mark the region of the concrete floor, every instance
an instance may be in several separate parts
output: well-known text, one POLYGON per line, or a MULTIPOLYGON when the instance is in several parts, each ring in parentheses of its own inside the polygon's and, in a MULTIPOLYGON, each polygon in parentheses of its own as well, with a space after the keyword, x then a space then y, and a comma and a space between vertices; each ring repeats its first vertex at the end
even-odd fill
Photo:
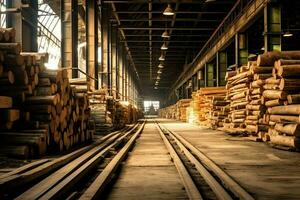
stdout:
POLYGON ((300 154, 296 152, 290 152, 272 148, 264 143, 256 142, 248 140, 245 138, 230 136, 220 131, 211 130, 204 127, 195 126, 176 121, 161 119, 159 120, 169 129, 178 133, 186 139, 222 168, 248 191, 252 194, 255 199, 281 200, 290 199, 300 199, 300 154))
POLYGON ((123 166, 119 175, 108 196, 108 199, 145 200, 170 199, 188 199, 187 195, 182 184, 177 171, 173 164, 166 148, 154 124, 149 122, 145 127, 134 148, 128 157, 123 166))

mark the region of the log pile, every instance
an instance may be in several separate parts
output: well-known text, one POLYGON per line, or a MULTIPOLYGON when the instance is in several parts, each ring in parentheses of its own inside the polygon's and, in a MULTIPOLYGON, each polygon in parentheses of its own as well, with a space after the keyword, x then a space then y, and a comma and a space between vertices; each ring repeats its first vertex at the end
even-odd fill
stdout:
POLYGON ((246 126, 246 131, 253 136, 257 137, 258 140, 264 140, 264 136, 268 131, 268 124, 262 119, 266 111, 266 107, 265 107, 263 95, 264 91, 269 89, 273 87, 272 81, 270 79, 272 75, 272 71, 273 67, 269 66, 258 65, 256 61, 247 63, 250 68, 251 76, 252 81, 250 82, 249 95, 249 103, 246 107, 246 118, 245 122, 246 126))
POLYGON ((109 110, 107 90, 103 89, 95 91, 89 93, 90 104, 91 110, 91 118, 94 119, 95 123, 95 133, 98 134, 105 134, 113 130, 113 123, 111 111, 109 110))
POLYGON ((93 131, 90 130, 93 124, 89 120, 89 106, 86 94, 87 90, 71 84, 67 76, 67 70, 45 70, 43 63, 46 62, 46 54, 27 52, 20 53, 21 49, 20 44, 14 42, 14 29, 0 29, 0 36, 0 110, 1 120, 0 137, 1 149, 0 153, 4 153, 16 156, 25 157, 42 155, 48 150, 52 149, 61 151, 66 150, 76 144, 92 138, 93 131))
POLYGON ((252 77, 251 72, 249 66, 242 66, 238 69, 231 71, 227 72, 225 79, 227 81, 226 88, 227 89, 226 100, 231 102, 230 103, 227 108, 223 109, 229 109, 229 113, 228 118, 224 120, 224 128, 223 130, 229 133, 234 134, 240 134, 246 132, 246 126, 245 122, 246 118, 246 107, 250 101, 249 96, 249 92, 250 82, 252 81, 252 77))
POLYGON ((187 122, 187 107, 189 106, 191 99, 183 99, 179 100, 176 104, 176 119, 184 122, 187 122))
POLYGON ((271 65, 273 66, 272 77, 267 79, 266 79, 264 87, 266 88, 263 94, 263 98, 265 105, 267 108, 267 112, 264 117, 265 122, 269 124, 270 128, 264 137, 266 141, 268 140, 275 145, 285 146, 289 148, 300 148, 299 137, 299 128, 300 120, 299 121, 300 110, 300 51, 288 51, 286 52, 271 52, 258 56, 258 64, 271 65))
POLYGON ((229 113, 229 109, 228 106, 230 102, 225 99, 226 97, 226 91, 224 87, 223 91, 221 90, 216 94, 207 96, 206 99, 208 100, 206 100, 209 105, 206 111, 206 118, 208 119, 207 126, 213 129, 216 129, 222 127, 227 118, 229 113))
POLYGON ((176 104, 172 104, 174 105, 171 105, 167 107, 159 109, 159 117, 169 119, 176 119, 176 104))

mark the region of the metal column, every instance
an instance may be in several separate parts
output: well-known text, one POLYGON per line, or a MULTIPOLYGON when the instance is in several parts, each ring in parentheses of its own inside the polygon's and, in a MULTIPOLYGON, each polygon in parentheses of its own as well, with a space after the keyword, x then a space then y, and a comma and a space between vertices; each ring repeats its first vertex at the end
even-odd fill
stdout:
POLYGON ((239 66, 247 64, 248 60, 248 52, 247 35, 244 33, 237 33, 235 36, 235 58, 237 66, 239 67, 239 66))
POLYGON ((8 13, 7 16, 7 26, 10 27, 14 27, 16 31, 15 41, 21 44, 22 46, 22 51, 37 51, 38 49, 37 39, 38 15, 38 1, 36 0, 29 1, 27 5, 22 3, 24 1, 16 0, 9 0, 11 1, 7 1, 7 7, 10 8, 19 8, 21 12, 13 13, 8 13))
POLYGON ((102 4, 101 9, 101 33, 102 35, 101 40, 102 52, 101 50, 102 55, 101 76, 101 87, 109 89, 108 86, 108 75, 110 62, 109 61, 109 16, 109 9, 107 5, 108 4, 102 4))
POLYGON ((110 75, 111 82, 112 94, 116 100, 117 96, 117 92, 116 94, 117 86, 117 24, 112 24, 111 31, 111 77, 110 75))
POLYGON ((86 54, 86 71, 89 76, 95 78, 97 80, 90 80, 90 87, 93 89, 98 89, 98 81, 97 83, 98 77, 98 57, 97 59, 98 53, 98 8, 97 1, 91 0, 87 0, 86 3, 86 39, 87 43, 86 54))
POLYGON ((264 9, 264 46, 265 52, 270 51, 275 51, 273 50, 281 51, 281 8, 279 4, 274 2, 275 3, 272 2, 267 5, 264 9))

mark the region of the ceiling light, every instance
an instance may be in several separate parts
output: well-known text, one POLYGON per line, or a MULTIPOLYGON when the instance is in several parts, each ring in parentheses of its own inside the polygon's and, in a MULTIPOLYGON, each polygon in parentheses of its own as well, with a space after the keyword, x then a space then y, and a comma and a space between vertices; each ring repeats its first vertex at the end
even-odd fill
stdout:
POLYGON ((159 83, 157 82, 155 83, 156 87, 159 83))
POLYGON ((159 64, 158 67, 159 68, 161 69, 165 67, 161 64, 159 64))
POLYGON ((154 89, 158 89, 158 87, 154 87, 154 89))
POLYGON ((159 61, 164 61, 165 59, 165 58, 162 54, 159 58, 159 61))
POLYGON ((288 31, 284 33, 283 36, 284 37, 292 37, 294 35, 290 32, 288 31))
POLYGON ((217 0, 206 0, 205 3, 215 2, 217 0))
POLYGON ((161 45, 161 50, 167 50, 168 48, 166 44, 164 42, 162 46, 161 45))
POLYGON ((160 80, 160 76, 157 76, 157 80, 160 80))
POLYGON ((162 70, 160 69, 156 72, 159 74, 163 73, 162 72, 162 70))
POLYGON ((174 15, 173 9, 172 9, 170 4, 168 4, 167 8, 164 10, 163 15, 169 16, 174 15))
POLYGON ((161 37, 164 38, 170 38, 169 32, 166 30, 162 33, 161 37))

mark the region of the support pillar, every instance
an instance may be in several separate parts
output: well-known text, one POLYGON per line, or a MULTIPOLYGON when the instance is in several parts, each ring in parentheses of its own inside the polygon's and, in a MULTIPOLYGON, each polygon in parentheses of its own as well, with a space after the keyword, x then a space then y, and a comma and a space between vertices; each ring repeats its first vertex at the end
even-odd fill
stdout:
POLYGON ((110 61, 109 58, 109 16, 109 9, 107 4, 102 4, 101 9, 101 32, 102 36, 101 39, 102 39, 101 43, 102 49, 101 54, 102 52, 101 79, 101 87, 109 89, 109 83, 108 77, 110 61))
MULTIPOLYGON (((64 1, 61 1, 61 17, 62 15, 61 24, 61 32, 62 36, 61 49, 61 67, 64 68, 70 67, 74 68, 78 68, 78 54, 77 50, 78 44, 78 4, 77 0, 68 0, 64 1)), ((72 70, 72 72, 68 70, 68 76, 74 78, 78 77, 79 72, 76 70, 72 70)))
POLYGON ((7 16, 7 27, 14 27, 16 31, 15 41, 21 44, 22 48, 22 51, 28 51, 26 52, 37 51, 38 49, 37 39, 38 15, 38 0, 33 0, 28 2, 28 4, 23 4, 22 1, 18 0, 10 0, 8 1, 7 2, 7 7, 10 8, 19 8, 21 12, 13 13, 8 13, 7 16))
POLYGON ((117 96, 116 92, 117 86, 117 66, 117 24, 112 24, 111 31, 111 77, 110 75, 111 82, 112 94, 114 97, 115 99, 117 96))
POLYGON ((265 52, 277 50, 277 51, 281 51, 281 8, 278 2, 270 2, 264 9, 264 48, 265 52))
POLYGON ((86 3, 86 33, 87 48, 86 49, 86 71, 88 75, 97 80, 89 80, 90 82, 90 87, 93 89, 98 89, 98 57, 97 59, 98 53, 98 8, 97 1, 91 0, 87 0, 86 3))
POLYGON ((227 53, 224 51, 222 51, 218 53, 218 58, 219 68, 218 72, 219 70, 218 84, 219 82, 218 86, 225 86, 226 84, 225 78, 227 70, 227 53))
POLYGON ((235 36, 235 57, 237 66, 239 67, 239 66, 247 64, 248 60, 248 52, 247 35, 244 33, 237 33, 235 36))

